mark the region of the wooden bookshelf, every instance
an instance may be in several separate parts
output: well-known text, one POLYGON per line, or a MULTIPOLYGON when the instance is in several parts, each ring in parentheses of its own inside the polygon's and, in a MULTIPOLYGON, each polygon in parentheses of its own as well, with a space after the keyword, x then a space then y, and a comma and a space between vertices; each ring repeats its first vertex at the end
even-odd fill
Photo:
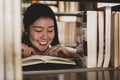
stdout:
MULTIPOLYGON (((58 0, 61 1, 66 1, 79 2, 101 2, 114 3, 120 3, 120 1, 118 0, 58 0)), ((58 1, 56 0, 40 0, 43 1, 58 1)))
MULTIPOLYGON (((1 27, 0 28, 1 32, 0 37, 1 41, 0 42, 0 62, 0 80, 28 80, 28 79, 30 76, 34 78, 34 77, 39 76, 43 76, 44 73, 46 77, 48 75, 50 75, 51 77, 52 73, 55 77, 56 75, 58 76, 53 79, 58 80, 79 80, 79 79, 88 80, 89 77, 86 79, 86 74, 88 73, 95 72, 96 77, 100 77, 96 75, 99 73, 97 72, 100 72, 110 77, 108 79, 105 75, 104 77, 108 80, 120 79, 119 74, 120 74, 120 70, 119 66, 116 68, 108 68, 110 67, 104 68, 80 68, 68 69, 50 70, 32 71, 23 71, 22 73, 21 64, 21 54, 20 56, 21 51, 20 47, 21 43, 20 44, 21 30, 21 16, 19 15, 23 14, 20 12, 21 2, 20 0, 11 2, 11 1, 6 0, 2 1, 2 0, 0 2, 1 3, 0 16, 1 27), (22 79, 22 75, 24 78, 28 78, 26 79, 22 79), (70 77, 71 78, 66 78, 66 76, 70 77), (71 74, 69 75, 65 75, 69 73, 71 74), (10 14, 10 15, 7 14, 11 13, 10 14), (79 76, 82 75, 81 77, 79 76), (80 77, 75 77, 78 76, 80 77), (3 5, 4 4, 6 5, 3 5)), ((99 2, 116 3, 120 3, 120 0, 85 0, 58 0, 60 1, 77 2, 83 2, 87 4, 87 2, 99 2)), ((69 13, 65 12, 67 13, 56 13, 57 16, 82 16, 78 13, 69 13)), ((30 4, 29 0, 21 0, 23 1, 28 1, 28 3, 26 2, 25 7, 29 5, 30 4)), ((117 8, 112 8, 113 11, 119 11, 119 10, 118 6, 117 8)), ((59 1, 57 0, 42 0, 45 1, 59 1)), ((56 5, 50 4, 47 5, 54 6, 58 6, 55 4, 56 5)), ((105 80, 104 78, 103 80, 105 80)))
MULTIPOLYGON (((102 80, 103 77, 103 80, 110 80, 111 77, 112 80, 116 79, 120 79, 118 75, 120 74, 119 67, 114 68, 108 67, 106 67, 102 68, 104 67, 89 68, 85 68, 75 67, 77 68, 68 69, 64 69, 50 70, 46 70, 30 71, 23 71, 23 79, 27 79, 28 78, 29 80, 29 77, 32 78, 39 76, 45 75, 44 77, 49 76, 47 75, 52 76, 54 76, 55 77, 56 75, 56 80, 58 79, 58 80, 62 79, 63 80, 79 80, 79 78, 75 76, 79 76, 77 75, 81 76, 81 80, 89 80, 89 78, 92 79, 96 79, 100 78, 98 79, 102 80), (71 77, 71 76, 69 77, 73 79, 68 79, 68 75, 65 74, 75 75, 71 77), (90 76, 93 76, 93 74, 95 78, 91 78, 90 76)), ((95 2, 93 3, 100 2, 115 3, 120 3, 120 1, 116 0, 112 1, 114 0, 104 1, 106 0, 95 0, 97 1, 92 0, 88 1, 90 0, 70 0, 72 1, 66 0, 58 0, 61 1, 76 2, 95 2)), ((78 12, 79 13, 69 12, 58 12, 54 14, 59 17, 64 16, 70 16, 83 17, 83 15, 82 14, 78 12)), ((114 7, 113 6, 112 11, 119 11, 119 8, 114 7)), ((54 6, 58 7, 58 5, 55 5, 49 4, 47 5, 54 6)), ((45 0, 48 1, 57 1, 55 0, 45 0)), ((105 9, 103 10, 98 9, 101 11, 106 11, 105 9)), ((41 79, 39 77, 37 78, 41 79)))
POLYGON ((119 80, 120 78, 119 79, 119 74, 120 70, 116 69, 108 68, 95 68, 85 69, 81 69, 77 68, 79 69, 69 69, 65 70, 67 69, 58 70, 54 70, 40 71, 33 71, 23 72, 23 78, 24 80, 28 79, 33 80, 41 80, 47 77, 48 78, 50 79, 48 80, 62 80, 60 79, 65 80, 80 80, 78 79, 83 80, 92 80, 90 79, 94 80, 92 79, 97 80, 119 80))

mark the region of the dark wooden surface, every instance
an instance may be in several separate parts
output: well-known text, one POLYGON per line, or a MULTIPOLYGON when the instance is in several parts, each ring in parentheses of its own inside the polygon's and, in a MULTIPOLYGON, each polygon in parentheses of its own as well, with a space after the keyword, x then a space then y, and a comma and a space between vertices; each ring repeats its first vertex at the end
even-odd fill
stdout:
POLYGON ((53 70, 46 70, 30 71, 23 71, 23 80, 120 80, 120 71, 118 67, 118 69, 110 68, 88 68, 90 69, 82 68, 77 68, 75 69, 69 69, 53 70))

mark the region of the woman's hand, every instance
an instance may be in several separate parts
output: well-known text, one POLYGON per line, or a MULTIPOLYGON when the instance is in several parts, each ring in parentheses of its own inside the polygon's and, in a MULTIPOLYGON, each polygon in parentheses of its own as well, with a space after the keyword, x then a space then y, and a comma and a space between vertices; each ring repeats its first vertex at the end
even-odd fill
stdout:
POLYGON ((45 52, 44 53, 43 55, 47 55, 61 57, 75 57, 75 53, 72 52, 67 49, 63 46, 57 45, 58 46, 54 46, 50 48, 45 52))
POLYGON ((23 44, 21 45, 22 53, 22 57, 27 57, 33 54, 35 54, 35 50, 34 52, 33 48, 26 46, 28 45, 23 44))

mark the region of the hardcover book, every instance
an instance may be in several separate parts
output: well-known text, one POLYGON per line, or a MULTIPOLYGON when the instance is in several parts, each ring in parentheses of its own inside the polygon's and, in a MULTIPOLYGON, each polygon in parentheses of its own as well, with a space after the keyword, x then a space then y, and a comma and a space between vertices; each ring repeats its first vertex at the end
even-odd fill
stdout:
POLYGON ((23 71, 28 71, 43 70, 49 70, 62 69, 66 69, 75 68, 77 64, 76 64, 75 60, 68 58, 63 58, 51 56, 37 55, 33 55, 22 59, 22 65, 23 71))
POLYGON ((22 66, 36 65, 35 64, 45 63, 46 65, 46 63, 59 64, 63 64, 72 65, 76 65, 76 64, 73 60, 66 58, 57 57, 51 56, 37 55, 33 55, 22 59, 22 63, 23 61, 22 66))

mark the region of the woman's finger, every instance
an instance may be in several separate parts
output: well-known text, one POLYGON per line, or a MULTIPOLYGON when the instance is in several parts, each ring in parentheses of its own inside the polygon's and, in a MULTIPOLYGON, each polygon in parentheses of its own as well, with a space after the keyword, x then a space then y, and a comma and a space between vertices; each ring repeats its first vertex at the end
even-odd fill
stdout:
POLYGON ((31 48, 26 45, 22 44, 22 55, 25 57, 30 56, 32 51, 31 48))
POLYGON ((56 51, 60 46, 61 45, 59 45, 49 48, 49 50, 48 50, 43 54, 46 55, 54 55, 54 54, 56 51))

